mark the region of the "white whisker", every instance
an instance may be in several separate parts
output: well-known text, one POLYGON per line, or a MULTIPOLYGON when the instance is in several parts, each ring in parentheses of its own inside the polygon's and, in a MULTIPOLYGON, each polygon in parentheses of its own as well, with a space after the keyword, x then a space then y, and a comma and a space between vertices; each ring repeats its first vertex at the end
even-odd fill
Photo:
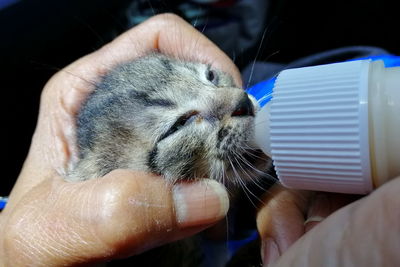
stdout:
MULTIPOLYGON (((259 188, 263 191, 265 191, 265 188, 264 188, 258 183, 256 178, 259 177, 258 175, 253 177, 245 170, 238 160, 240 160, 248 166, 253 168, 255 170, 260 171, 253 167, 243 158, 238 154, 239 157, 235 157, 235 159, 239 166, 242 170, 244 174, 245 174, 249 177, 251 182, 252 182, 259 188)), ((251 193, 255 198, 261 202, 262 202, 259 198, 252 193, 251 193)), ((264 172, 263 174, 265 174, 264 172)), ((244 181, 243 182, 244 184, 244 181)))
POLYGON ((257 207, 257 206, 252 200, 248 193, 252 194, 254 197, 254 195, 247 187, 241 178, 233 164, 230 158, 228 158, 229 161, 233 171, 234 171, 235 177, 235 182, 236 180, 243 189, 243 191, 251 203, 256 209, 257 207))

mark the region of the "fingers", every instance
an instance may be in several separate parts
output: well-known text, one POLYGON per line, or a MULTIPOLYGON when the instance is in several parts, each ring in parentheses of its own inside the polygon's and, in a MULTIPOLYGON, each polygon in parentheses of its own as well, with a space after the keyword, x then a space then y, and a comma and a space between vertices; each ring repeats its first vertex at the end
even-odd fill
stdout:
POLYGON ((45 266, 55 266, 94 262, 133 255, 162 244, 192 235, 217 222, 225 216, 229 205, 227 194, 222 185, 207 179, 197 182, 176 185, 172 187, 160 177, 118 169, 100 179, 91 180, 79 183, 67 183, 58 178, 53 182, 43 183, 29 194, 29 198, 23 198, 15 209, 7 211, 7 222, 3 224, 7 226, 4 230, 6 255, 10 266, 18 266, 33 262, 45 266))
MULTIPOLYGON (((100 198, 97 202, 98 209, 101 209, 101 220, 96 220, 95 224, 97 236, 109 247, 116 249, 116 254, 125 256, 135 254, 156 246, 186 237, 200 231, 223 218, 226 214, 229 206, 228 195, 221 185, 214 181, 205 179, 195 183, 183 183, 170 187, 165 180, 160 177, 119 170, 106 175, 104 183, 98 182, 98 186, 94 190, 96 198, 99 193, 100 198)), ((96 211, 96 216, 90 216, 95 218, 99 216, 96 211)))
POLYGON ((359 196, 319 192, 312 192, 293 190, 277 186, 269 193, 265 200, 266 205, 259 211, 257 218, 257 224, 262 240, 262 255, 264 263, 272 263, 300 238, 336 210, 356 200, 359 196))
POLYGON ((257 219, 257 225, 262 241, 262 253, 263 262, 273 262, 293 243, 304 234, 304 226, 305 214, 307 209, 310 193, 303 191, 289 190, 279 185, 273 187, 266 197, 264 201, 267 204, 258 212, 257 219))
POLYGON ((326 218, 331 214, 340 208, 360 198, 360 196, 356 195, 339 194, 333 193, 319 192, 315 192, 311 197, 309 201, 309 206, 307 209, 306 219, 304 223, 305 228, 305 232, 309 231, 315 226, 326 218))
POLYGON ((312 230, 305 235, 286 251, 273 266, 305 266, 309 267, 318 266, 368 266, 397 266, 400 261, 400 245, 398 233, 400 232, 400 210, 397 208, 400 204, 400 198, 397 196, 400 189, 400 178, 385 185, 378 189, 370 195, 339 210, 330 216, 312 230))

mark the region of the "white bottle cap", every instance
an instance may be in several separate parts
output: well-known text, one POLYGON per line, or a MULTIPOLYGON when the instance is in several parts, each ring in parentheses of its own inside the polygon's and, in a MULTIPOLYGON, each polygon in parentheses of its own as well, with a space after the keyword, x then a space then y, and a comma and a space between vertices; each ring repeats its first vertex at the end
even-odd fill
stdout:
POLYGON ((369 145, 368 108, 368 90, 369 60, 363 60, 286 70, 280 73, 276 81, 270 106, 270 132, 271 152, 277 174, 282 184, 292 188, 348 193, 357 193, 364 194, 372 191, 369 145))

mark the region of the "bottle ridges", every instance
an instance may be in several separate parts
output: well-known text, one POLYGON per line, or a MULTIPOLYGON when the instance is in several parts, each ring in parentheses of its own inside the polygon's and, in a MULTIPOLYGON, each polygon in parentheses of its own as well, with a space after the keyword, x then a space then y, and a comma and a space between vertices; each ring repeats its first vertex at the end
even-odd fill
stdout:
POLYGON ((368 85, 368 62, 360 61, 348 62, 288 70, 281 73, 276 80, 271 104, 270 127, 272 156, 278 176, 284 184, 292 187, 319 190, 324 190, 327 183, 338 188, 337 192, 353 192, 366 193, 371 185, 365 186, 365 180, 370 178, 369 163, 365 164, 365 156, 369 161, 368 138, 368 127, 367 106, 364 101, 367 93, 364 87, 368 85))

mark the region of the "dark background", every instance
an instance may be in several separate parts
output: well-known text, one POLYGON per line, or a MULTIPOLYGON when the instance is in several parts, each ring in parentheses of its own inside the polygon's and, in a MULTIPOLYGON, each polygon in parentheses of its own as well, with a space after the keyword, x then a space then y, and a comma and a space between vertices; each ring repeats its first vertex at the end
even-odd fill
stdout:
MULTIPOLYGON (((0 176, 0 196, 8 195, 25 159, 37 119, 40 93, 47 80, 59 69, 82 56, 93 51, 109 41, 117 34, 124 30, 124 21, 120 13, 129 1, 125 0, 115 1, 99 0, 71 1, 23 0, 0 11, 0 88, 2 93, 1 116, 1 126, 5 148, 2 162, 3 172, 0 176)), ((341 1, 278 1, 271 1, 271 6, 266 24, 267 34, 258 59, 286 63, 301 57, 325 50, 344 46, 357 45, 379 46, 394 54, 400 55, 400 44, 399 40, 400 16, 395 1, 371 0, 357 1, 353 0, 341 1)), ((258 45, 238 56, 236 61, 239 67, 243 67, 254 59, 258 45)))

